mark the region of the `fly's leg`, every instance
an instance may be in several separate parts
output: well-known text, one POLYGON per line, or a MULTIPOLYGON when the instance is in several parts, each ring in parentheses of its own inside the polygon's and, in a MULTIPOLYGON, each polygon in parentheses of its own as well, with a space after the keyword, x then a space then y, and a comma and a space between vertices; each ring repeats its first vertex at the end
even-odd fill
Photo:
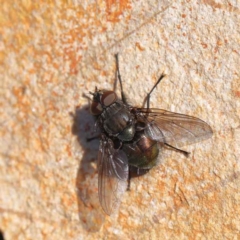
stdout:
POLYGON ((87 138, 86 137, 86 141, 89 142, 93 140, 101 138, 100 137, 100 135, 98 135, 93 137, 87 138))
MULTIPOLYGON (((163 75, 162 73, 158 80, 155 84, 151 90, 147 95, 144 101, 144 105, 147 100, 147 113, 150 112, 150 98, 153 91, 165 76, 164 72, 163 75)), ((186 151, 180 149, 166 143, 163 144, 173 149, 176 151, 177 151, 183 154, 188 157, 190 153, 186 151)))
POLYGON ((133 170, 134 169, 134 171, 137 169, 134 168, 132 168, 130 165, 129 168, 129 173, 128 178, 127 191, 130 191, 131 184, 131 180, 134 176, 134 173, 132 172, 133 170))
POLYGON ((132 166, 129 166, 129 171, 128 180, 127 191, 130 191, 131 183, 131 179, 134 178, 139 177, 149 172, 149 169, 145 169, 132 166))
POLYGON ((126 97, 123 91, 123 88, 122 81, 120 73, 119 66, 118 54, 115 54, 116 62, 116 69, 117 77, 119 80, 121 92, 121 96, 122 100, 125 104, 127 104, 126 97))
POLYGON ((131 171, 129 170, 128 180, 127 185, 127 191, 130 191, 131 177, 131 171))
POLYGON ((183 154, 187 157, 188 157, 190 153, 186 151, 180 149, 166 143, 163 144, 166 145, 166 146, 171 148, 178 152, 182 153, 183 154))
POLYGON ((151 90, 147 95, 144 101, 143 105, 144 107, 146 100, 147 102, 147 111, 149 111, 150 107, 150 98, 153 91, 161 81, 166 75, 163 73, 162 73, 158 80, 155 84, 151 90))

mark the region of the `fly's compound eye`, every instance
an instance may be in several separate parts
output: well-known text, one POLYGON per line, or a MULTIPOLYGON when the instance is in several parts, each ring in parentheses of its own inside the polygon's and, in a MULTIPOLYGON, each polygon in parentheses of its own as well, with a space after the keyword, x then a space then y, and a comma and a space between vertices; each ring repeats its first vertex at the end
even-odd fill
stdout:
POLYGON ((101 104, 99 102, 93 101, 91 105, 91 111, 92 115, 97 115, 101 114, 103 110, 101 104))
POLYGON ((108 106, 112 104, 116 101, 117 97, 116 93, 112 91, 107 91, 103 93, 101 99, 101 103, 105 106, 107 107, 108 106))

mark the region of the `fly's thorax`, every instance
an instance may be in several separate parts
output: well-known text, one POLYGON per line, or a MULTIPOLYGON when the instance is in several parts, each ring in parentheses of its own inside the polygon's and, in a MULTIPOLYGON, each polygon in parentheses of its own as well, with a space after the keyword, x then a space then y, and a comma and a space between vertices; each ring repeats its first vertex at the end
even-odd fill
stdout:
POLYGON ((131 141, 134 136, 135 132, 135 118, 133 113, 131 113, 129 106, 122 101, 118 99, 116 93, 113 91, 97 90, 96 87, 95 93, 91 93, 93 96, 93 101, 91 105, 91 112, 97 119, 97 123, 101 130, 105 132, 108 136, 117 138, 121 141, 131 141))
POLYGON ((130 141, 133 139, 135 132, 135 120, 134 116, 130 111, 127 105, 122 102, 122 101, 118 100, 112 104, 104 109, 102 113, 99 117, 100 119, 100 123, 105 132, 110 136, 113 136, 118 138, 119 140, 124 141, 130 141))

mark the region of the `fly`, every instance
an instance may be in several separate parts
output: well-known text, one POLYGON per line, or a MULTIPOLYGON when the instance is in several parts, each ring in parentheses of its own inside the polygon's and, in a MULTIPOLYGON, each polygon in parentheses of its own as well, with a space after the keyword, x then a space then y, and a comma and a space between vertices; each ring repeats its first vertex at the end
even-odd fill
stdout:
POLYGON ((118 208, 122 195, 127 188, 130 178, 130 174, 133 169, 137 172, 146 172, 156 165, 159 152, 164 148, 169 148, 187 155, 190 153, 180 149, 180 147, 207 139, 211 137, 213 132, 210 126, 199 118, 155 108, 150 108, 150 98, 153 91, 166 75, 162 74, 145 99, 148 107, 144 108, 134 107, 127 103, 123 89, 121 77, 119 69, 118 55, 116 54, 117 77, 119 81, 121 90, 121 98, 118 98, 114 91, 99 90, 96 88, 93 94, 93 100, 91 106, 91 112, 96 118, 96 123, 100 131, 100 143, 98 155, 98 190, 100 203, 105 213, 109 215, 118 208))

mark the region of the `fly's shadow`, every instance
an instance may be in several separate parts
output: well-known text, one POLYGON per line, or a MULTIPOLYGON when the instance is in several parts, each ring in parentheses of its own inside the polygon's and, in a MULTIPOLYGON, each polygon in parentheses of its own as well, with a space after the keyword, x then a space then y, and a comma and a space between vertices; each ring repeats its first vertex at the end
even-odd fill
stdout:
POLYGON ((99 231, 104 221, 105 216, 101 209, 98 198, 98 185, 97 162, 97 158, 99 143, 99 139, 97 138, 91 141, 86 140, 98 135, 98 132, 96 132, 95 121, 94 117, 90 114, 89 109, 89 105, 86 105, 82 107, 76 107, 75 112, 71 114, 73 118, 72 132, 76 137, 77 141, 76 145, 76 155, 78 158, 78 152, 79 154, 82 147, 83 156, 79 156, 80 162, 77 174, 76 181, 76 185, 78 204, 79 217, 81 222, 83 226, 87 231, 94 232, 99 231))
POLYGON ((2 231, 0 229, 0 240, 4 240, 4 235, 2 231))

